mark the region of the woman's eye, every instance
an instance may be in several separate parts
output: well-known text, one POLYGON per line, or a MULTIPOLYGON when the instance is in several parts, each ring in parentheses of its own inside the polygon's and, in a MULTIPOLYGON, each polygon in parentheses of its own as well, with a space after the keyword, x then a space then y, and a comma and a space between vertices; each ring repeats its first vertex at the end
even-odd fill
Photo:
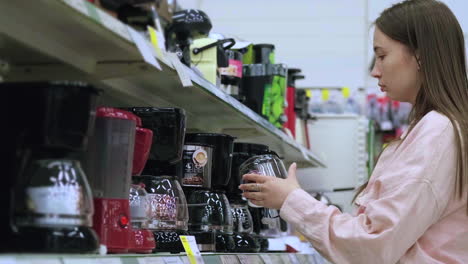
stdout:
POLYGON ((378 56, 378 59, 383 60, 385 56, 386 55, 382 55, 378 56))

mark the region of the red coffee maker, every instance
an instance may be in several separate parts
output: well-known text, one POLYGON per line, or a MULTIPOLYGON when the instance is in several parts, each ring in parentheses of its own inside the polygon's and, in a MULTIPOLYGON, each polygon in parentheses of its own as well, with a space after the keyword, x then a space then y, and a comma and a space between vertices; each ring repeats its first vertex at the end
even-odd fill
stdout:
MULTIPOLYGON (((135 137, 137 125, 141 124, 141 120, 135 115, 129 112, 118 109, 106 107, 99 107, 96 112, 96 119, 94 135, 90 139, 88 151, 86 158, 86 166, 89 179, 93 192, 95 213, 93 217, 93 227, 100 238, 102 244, 106 246, 109 253, 124 253, 128 252, 131 245, 129 238, 134 237, 130 225, 130 218, 129 195, 131 180, 132 168, 135 144, 135 137)), ((141 247, 146 243, 141 243, 141 247)))

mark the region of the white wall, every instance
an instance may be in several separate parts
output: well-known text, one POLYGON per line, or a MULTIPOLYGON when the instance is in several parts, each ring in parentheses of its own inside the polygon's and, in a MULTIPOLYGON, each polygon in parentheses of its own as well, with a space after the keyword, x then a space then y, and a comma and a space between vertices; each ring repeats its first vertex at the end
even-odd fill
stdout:
MULTIPOLYGON (((213 32, 224 33, 237 36, 255 43, 273 43, 276 47, 276 61, 285 63, 289 66, 302 68, 306 76, 306 80, 298 82, 298 86, 348 86, 352 88, 363 87, 376 87, 376 83, 368 74, 368 68, 372 53, 372 32, 370 25, 384 9, 399 1, 391 0, 294 0, 287 1, 279 0, 177 0, 181 6, 187 8, 197 8, 205 11, 210 17, 214 26, 213 32)), ((464 30, 468 36, 468 0, 443 0, 452 10, 459 20, 464 30)))

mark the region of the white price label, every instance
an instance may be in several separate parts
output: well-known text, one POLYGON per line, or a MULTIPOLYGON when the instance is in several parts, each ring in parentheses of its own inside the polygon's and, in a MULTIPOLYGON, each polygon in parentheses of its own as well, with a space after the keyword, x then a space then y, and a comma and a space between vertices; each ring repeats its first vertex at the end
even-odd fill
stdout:
POLYGON ((180 257, 164 257, 164 260, 165 264, 184 264, 180 257))
POLYGON ((100 259, 96 259, 97 264, 122 264, 122 262, 120 258, 98 258, 100 259))
POLYGON ((97 259, 89 258, 64 258, 63 260, 63 264, 98 264, 96 260, 97 259))
POLYGON ((238 264, 240 263, 238 257, 235 255, 222 255, 221 257, 220 255, 221 262, 224 264, 238 264))
POLYGON ((191 80, 190 75, 187 70, 179 59, 177 55, 174 53, 166 53, 167 57, 171 62, 173 66, 177 72, 183 86, 184 87, 188 87, 193 86, 193 84, 191 80))
POLYGON ((199 250, 194 236, 180 236, 180 239, 183 245, 185 251, 191 264, 204 264, 204 261, 199 250))
POLYGON ((165 264, 165 262, 163 258, 159 257, 145 257, 143 258, 137 258, 138 264, 165 264))
POLYGON ((262 263, 262 260, 260 256, 256 255, 237 255, 239 260, 241 264, 259 263, 262 263))
POLYGON ((138 32, 129 26, 126 26, 128 31, 130 35, 140 52, 145 62, 146 62, 152 65, 157 68, 157 69, 162 70, 162 69, 159 63, 156 59, 153 53, 154 49, 150 46, 147 40, 138 32))

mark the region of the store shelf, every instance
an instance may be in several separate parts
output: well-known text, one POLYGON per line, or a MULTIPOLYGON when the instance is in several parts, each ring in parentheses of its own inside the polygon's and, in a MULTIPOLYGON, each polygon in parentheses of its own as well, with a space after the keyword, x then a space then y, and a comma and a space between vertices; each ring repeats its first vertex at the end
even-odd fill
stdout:
POLYGON ((186 109, 188 116, 188 130, 227 133, 237 137, 237 141, 267 144, 281 155, 287 163, 296 161, 300 167, 326 166, 315 154, 298 143, 266 120, 183 65, 178 71, 187 75, 194 85, 189 87, 182 86, 179 75, 174 68, 170 58, 157 57, 161 66, 161 70, 144 61, 126 26, 111 16, 83 0, 16 0, 0 2, 0 58, 10 63, 11 70, 4 80, 11 81, 65 79, 77 79, 87 81, 104 90, 101 103, 112 106, 136 106, 178 107, 186 109))
MULTIPOLYGON (((104 256, 92 255, 64 255, 42 254, 0 254, 0 264, 91 264, 189 264, 188 257, 184 254, 161 254, 139 255, 108 255, 104 256)), ((275 254, 271 253, 265 254, 211 254, 202 254, 203 259, 206 264, 223 264, 227 263, 232 264, 294 264, 304 263, 311 264, 321 264, 325 262, 323 258, 318 254, 297 254, 279 253, 275 254)))

